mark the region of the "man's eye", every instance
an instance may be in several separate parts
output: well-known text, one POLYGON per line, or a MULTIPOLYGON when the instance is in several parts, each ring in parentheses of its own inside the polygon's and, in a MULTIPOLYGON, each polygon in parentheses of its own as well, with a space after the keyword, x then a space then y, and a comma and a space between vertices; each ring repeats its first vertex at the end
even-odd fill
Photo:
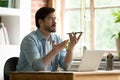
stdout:
POLYGON ((51 21, 55 21, 56 19, 57 18, 49 17, 50 22, 51 21))

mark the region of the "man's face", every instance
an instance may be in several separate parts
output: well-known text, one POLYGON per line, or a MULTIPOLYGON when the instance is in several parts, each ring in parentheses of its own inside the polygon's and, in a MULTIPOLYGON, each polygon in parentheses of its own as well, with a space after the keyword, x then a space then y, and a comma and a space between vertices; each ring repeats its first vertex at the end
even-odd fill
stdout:
POLYGON ((44 20, 43 25, 45 31, 50 32, 56 32, 56 20, 55 22, 56 18, 55 15, 53 13, 49 14, 44 20))

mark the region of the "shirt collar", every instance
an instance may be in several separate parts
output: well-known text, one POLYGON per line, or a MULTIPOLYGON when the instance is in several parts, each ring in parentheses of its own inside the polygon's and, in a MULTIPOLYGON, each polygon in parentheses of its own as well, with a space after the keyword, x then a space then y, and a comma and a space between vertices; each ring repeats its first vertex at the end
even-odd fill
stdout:
MULTIPOLYGON (((39 39, 40 40, 44 39, 45 40, 46 40, 44 36, 40 31, 41 30, 37 29, 36 32, 39 39)), ((51 32, 50 36, 50 40, 51 42, 54 38, 53 34, 51 32)))

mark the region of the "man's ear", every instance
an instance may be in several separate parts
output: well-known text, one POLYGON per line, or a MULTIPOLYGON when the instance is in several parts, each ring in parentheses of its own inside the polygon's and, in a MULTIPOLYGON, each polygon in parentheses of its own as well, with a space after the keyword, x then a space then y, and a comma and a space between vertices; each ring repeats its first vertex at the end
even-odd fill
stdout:
POLYGON ((39 25, 42 25, 43 24, 43 20, 39 19, 38 21, 39 25))

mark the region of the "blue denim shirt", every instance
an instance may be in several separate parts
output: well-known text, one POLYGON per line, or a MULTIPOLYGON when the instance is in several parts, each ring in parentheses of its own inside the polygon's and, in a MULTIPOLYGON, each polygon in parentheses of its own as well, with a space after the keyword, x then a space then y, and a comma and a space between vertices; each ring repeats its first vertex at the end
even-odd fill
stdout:
MULTIPOLYGON (((41 33, 39 29, 36 29, 38 30, 32 32, 25 37, 22 42, 20 48, 20 55, 17 67, 16 66, 18 72, 19 71, 44 71, 46 67, 47 66, 43 63, 42 58, 46 53, 45 46, 46 41, 44 36, 41 33)), ((50 71, 56 71, 58 67, 59 66, 65 70, 67 70, 69 65, 70 65, 70 63, 66 63, 64 62, 64 58, 66 54, 66 52, 67 51, 63 50, 62 51, 58 53, 52 61, 51 64, 52 62, 52 70, 50 71)), ((54 40, 56 44, 60 43, 63 41, 60 38, 60 37, 53 33, 51 33, 50 40, 50 47, 52 50, 52 41, 54 40)))

